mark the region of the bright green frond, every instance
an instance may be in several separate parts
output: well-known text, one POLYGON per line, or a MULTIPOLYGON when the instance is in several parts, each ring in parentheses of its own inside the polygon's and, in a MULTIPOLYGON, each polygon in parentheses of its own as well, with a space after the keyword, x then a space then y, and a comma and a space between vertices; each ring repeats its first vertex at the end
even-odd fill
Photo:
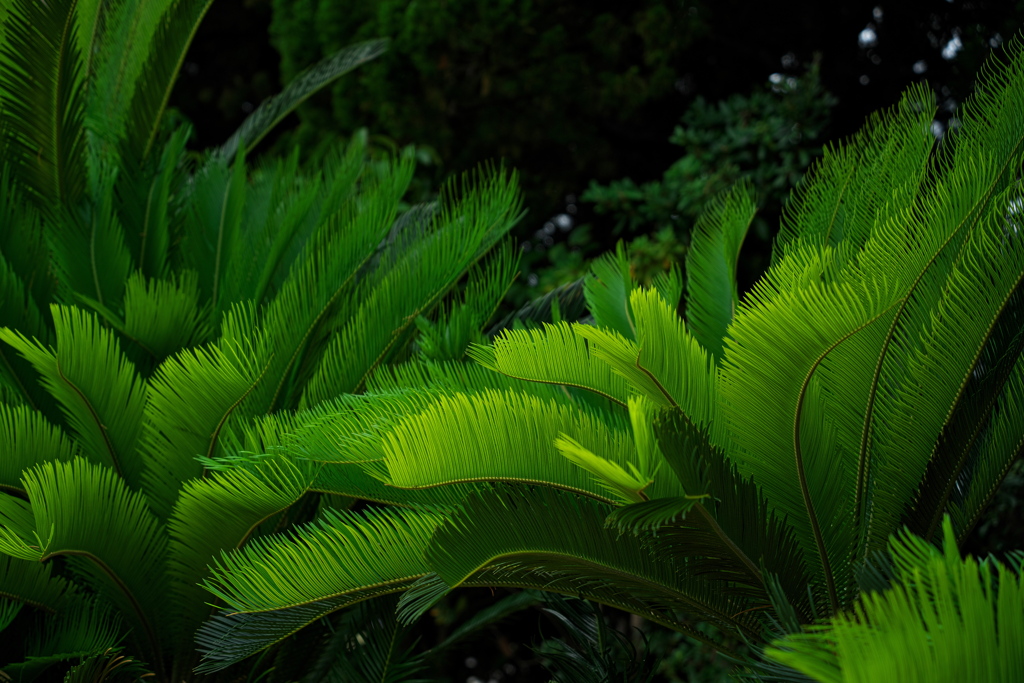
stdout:
POLYGON ((196 460, 196 456, 213 457, 217 455, 220 435, 253 388, 260 382, 265 368, 254 365, 261 359, 239 334, 246 329, 253 335, 251 310, 237 308, 227 316, 220 343, 183 351, 167 360, 157 369, 150 382, 144 420, 145 434, 141 446, 146 465, 145 487, 155 511, 162 516, 169 515, 182 482, 202 474, 202 467, 196 460))
POLYGON ((243 549, 220 556, 205 587, 228 606, 200 629, 196 640, 205 659, 199 670, 215 671, 276 643, 319 618, 350 604, 403 589, 429 571, 422 554, 439 518, 433 515, 389 509, 368 509, 360 513, 326 511, 320 520, 283 536, 255 539, 243 549))
POLYGON ((609 496, 604 487, 587 473, 559 454, 554 442, 565 434, 589 451, 622 467, 636 460, 635 447, 624 422, 611 416, 582 411, 560 402, 543 400, 529 395, 488 391, 473 395, 439 396, 417 414, 406 417, 385 435, 383 447, 386 454, 390 483, 396 486, 414 488, 473 481, 509 481, 550 485, 605 499, 609 496))
POLYGON ((263 101, 245 120, 239 128, 215 154, 230 159, 240 148, 244 151, 252 150, 264 136, 309 97, 339 77, 361 65, 376 58, 385 52, 387 47, 387 39, 380 39, 363 42, 346 47, 296 75, 280 93, 263 101))
POLYGON ((635 340, 635 333, 629 308, 629 295, 632 289, 632 280, 629 261, 625 248, 620 241, 614 253, 609 253, 596 260, 591 267, 591 273, 585 280, 584 291, 587 307, 594 319, 597 327, 610 328, 628 340, 635 340))
POLYGON ((52 311, 56 327, 57 351, 50 350, 12 330, 0 328, 0 339, 15 347, 35 368, 42 376, 42 383, 60 404, 82 450, 89 457, 113 467, 134 489, 140 485, 142 464, 135 452, 142 432, 142 415, 145 404, 145 386, 121 351, 116 336, 109 330, 102 328, 95 316, 73 307, 52 306, 52 311))
POLYGON ((889 591, 864 594, 853 612, 842 614, 829 623, 775 642, 765 655, 823 682, 864 682, 884 680, 937 683, 971 680, 1012 683, 1024 677, 1024 654, 1019 646, 1024 634, 1024 585, 1020 576, 1003 565, 960 558, 952 528, 947 519, 944 525, 944 551, 939 551, 907 533, 893 538, 890 545, 897 569, 897 582, 889 591))
POLYGON ((59 556, 67 557, 100 595, 115 604, 135 631, 133 637, 156 662, 160 648, 160 615, 165 608, 166 590, 164 571, 166 540, 156 519, 150 512, 143 496, 128 489, 114 471, 79 459, 66 463, 45 463, 27 471, 24 476, 24 484, 30 500, 38 546, 31 548, 40 562, 59 556))
POLYGON ((739 183, 729 191, 718 196, 709 203, 695 224, 686 256, 687 295, 686 304, 686 318, 689 331, 712 357, 721 360, 726 330, 733 318, 738 302, 736 271, 740 249, 756 210, 752 187, 747 183, 739 183))
POLYGON ((597 393, 625 406, 630 394, 628 382, 613 370, 612 366, 600 359, 593 348, 599 344, 577 335, 568 323, 562 322, 554 325, 545 324, 542 328, 530 330, 507 330, 494 339, 491 346, 472 346, 468 354, 484 367, 516 379, 582 388, 597 393))
MULTIPOLYGON (((966 241, 933 314, 931 325, 918 344, 917 354, 910 358, 897 400, 902 410, 893 418, 888 431, 902 423, 904 430, 893 434, 886 446, 887 455, 898 450, 902 455, 900 475, 916 474, 913 482, 904 482, 903 487, 918 486, 908 528, 930 539, 937 533, 944 509, 953 499, 961 499, 971 485, 991 490, 1000 480, 977 480, 972 473, 977 464, 971 454, 975 443, 991 418, 993 409, 1015 365, 1020 361, 1024 347, 1021 323, 1024 312, 1024 238, 1008 225, 1006 216, 1013 202, 1022 201, 1018 190, 996 204, 994 210, 966 241), (921 455, 930 456, 921 483, 921 455)), ((1015 454, 1012 448, 1005 451, 1002 466, 1008 468, 1015 454)), ((1024 412, 1018 412, 1013 420, 1024 422, 1024 412)), ((1002 403, 1004 410, 1013 404, 1002 403)))
POLYGON ((12 491, 22 491, 21 477, 24 470, 45 461, 69 461, 79 455, 79 449, 63 432, 60 428, 48 422, 42 414, 26 406, 9 406, 0 404, 0 458, 0 488, 12 491))

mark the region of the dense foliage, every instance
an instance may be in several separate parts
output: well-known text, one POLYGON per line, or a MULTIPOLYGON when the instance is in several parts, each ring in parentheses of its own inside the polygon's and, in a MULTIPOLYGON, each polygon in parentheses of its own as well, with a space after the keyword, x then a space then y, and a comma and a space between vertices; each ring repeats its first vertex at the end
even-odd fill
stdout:
MULTIPOLYGON (((502 334, 490 345, 473 347, 478 370, 417 361, 376 376, 360 400, 337 400, 293 416, 287 426, 264 421, 264 433, 278 448, 224 465, 246 471, 277 460, 338 473, 335 492, 364 498, 354 472, 361 471, 396 491, 431 492, 442 498, 430 505, 373 507, 321 520, 291 535, 261 539, 220 559, 206 587, 228 605, 199 632, 205 670, 213 671, 263 648, 332 610, 385 593, 403 592, 397 618, 410 622, 459 585, 525 587, 588 597, 725 648, 724 633, 760 646, 861 605, 860 590, 877 588, 876 574, 893 536, 905 528, 927 540, 963 544, 1013 462, 1024 452, 1024 336, 1020 335, 1024 284, 1024 241, 1020 235, 1021 167, 1024 160, 1024 52, 1018 44, 982 74, 975 96, 960 110, 961 127, 938 148, 930 129, 935 103, 929 91, 912 87, 894 110, 873 119, 855 139, 827 154, 788 206, 770 270, 741 301, 737 296, 734 264, 755 210, 744 184, 713 203, 698 224, 687 260, 684 315, 676 314, 685 283, 675 270, 645 289, 632 282, 624 252, 598 261, 584 291, 595 324, 556 324, 502 334)), ((992 658, 1009 681, 1022 672, 1017 649, 951 637, 965 649, 945 656, 992 658)), ((988 601, 994 593, 960 593, 961 600, 988 601)), ((895 602, 910 611, 902 623, 916 623, 915 604, 895 602)), ((943 620, 945 629, 968 628, 965 622, 943 620)))

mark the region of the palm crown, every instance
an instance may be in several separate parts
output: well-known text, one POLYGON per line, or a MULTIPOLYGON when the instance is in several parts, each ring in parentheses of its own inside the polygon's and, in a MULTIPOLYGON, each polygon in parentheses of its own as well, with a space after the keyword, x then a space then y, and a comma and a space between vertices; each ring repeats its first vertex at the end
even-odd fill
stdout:
POLYGON ((947 514, 954 541, 962 544, 1013 461, 1024 451, 1024 370, 1021 313, 1024 272, 1020 173, 1024 150, 1024 52, 1015 44, 1006 63, 991 62, 959 117, 960 127, 937 145, 930 129, 935 104, 924 87, 912 87, 893 110, 872 119, 859 135, 827 153, 789 203, 770 270, 741 301, 733 284, 737 253, 755 207, 746 187, 738 187, 714 204, 696 228, 686 266, 685 315, 676 312, 685 283, 675 272, 646 289, 633 286, 622 254, 599 261, 585 289, 594 325, 559 323, 538 329, 511 331, 474 350, 477 369, 418 362, 375 374, 364 397, 327 402, 282 424, 264 421, 260 454, 235 461, 241 471, 282 460, 335 479, 338 493, 398 504, 333 515, 286 536, 264 538, 220 558, 206 586, 227 605, 197 636, 209 671, 260 650, 326 613, 385 593, 403 592, 397 616, 410 621, 456 586, 522 586, 582 596, 634 612, 703 640, 714 640, 693 619, 757 644, 854 606, 865 577, 901 527, 934 541, 947 514), (359 491, 358 476, 384 483, 391 495, 359 491), (428 504, 405 495, 434 492, 428 504))

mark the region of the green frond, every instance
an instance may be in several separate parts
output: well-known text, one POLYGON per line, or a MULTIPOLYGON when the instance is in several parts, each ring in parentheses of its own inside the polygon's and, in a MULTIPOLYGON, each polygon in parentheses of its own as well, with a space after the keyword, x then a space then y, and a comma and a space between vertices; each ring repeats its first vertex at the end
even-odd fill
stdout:
MULTIPOLYGON (((36 266, 43 272, 18 273, 16 269, 20 258, 26 257, 25 245, 16 243, 0 246, 0 319, 4 326, 17 330, 48 345, 53 341, 50 326, 26 282, 32 282, 35 277, 45 280, 46 257, 36 266), (6 254, 15 254, 13 262, 7 260, 6 254)), ((8 346, 0 344, 0 384, 8 387, 12 394, 54 418, 60 418, 56 411, 50 409, 48 397, 43 389, 38 386, 37 376, 29 362, 8 346)), ((20 222, 11 218, 7 224, 12 228, 1 232, 8 236, 39 233, 38 223, 20 222)), ((4 186, 0 183, 0 207, 9 206, 3 202, 13 197, 2 194, 4 186)))
POLYGON ((485 259, 484 263, 471 268, 466 278, 449 299, 437 307, 436 321, 421 315, 415 321, 419 334, 416 341, 419 357, 433 361, 460 360, 466 355, 470 345, 483 343, 485 337, 481 331, 491 318, 517 274, 519 266, 519 251, 506 241, 485 259))
POLYGON ((561 402, 547 401, 529 395, 488 391, 473 395, 439 396, 419 412, 403 419, 383 437, 390 484, 398 487, 419 488, 460 482, 501 481, 541 484, 558 487, 607 500, 608 492, 591 475, 559 454, 554 442, 564 435, 576 441, 589 451, 622 467, 637 463, 635 447, 625 424, 609 415, 581 411, 561 402))
MULTIPOLYGON (((1012 203, 1022 201, 1019 189, 995 204, 995 211, 968 237, 935 310, 930 328, 918 343, 918 351, 909 362, 899 400, 907 434, 895 434, 889 448, 905 450, 907 456, 919 455, 925 447, 929 457, 923 480, 919 482, 908 528, 930 540, 936 532, 947 505, 977 486, 987 491, 998 484, 999 479, 979 480, 975 477, 974 444, 987 424, 1014 367, 1020 363, 1024 346, 1021 323, 1024 312, 1024 238, 1008 225, 1006 215, 1012 203), (922 403, 932 404, 939 410, 922 410, 922 403), (918 397, 909 405, 910 395, 918 397)), ((996 471, 1005 469, 1014 461, 1014 449, 1006 449, 996 471)), ((920 460, 915 458, 910 470, 920 472, 920 460)), ((1015 419, 1024 423, 1024 412, 1017 412, 1015 419)))
POLYGON ((780 230, 773 252, 773 266, 797 249, 813 246, 819 249, 831 247, 840 251, 836 267, 842 267, 850 256, 862 248, 873 227, 899 218, 898 212, 914 203, 919 194, 919 185, 925 176, 935 141, 930 129, 936 107, 933 93, 924 83, 908 88, 898 104, 890 110, 872 115, 861 130, 842 145, 825 149, 822 159, 814 164, 784 208, 780 230))
POLYGON ((84 602, 61 612, 24 636, 25 661, 4 666, 4 672, 14 680, 31 680, 55 664, 71 661, 105 652, 123 640, 124 626, 117 614, 97 603, 84 602))
POLYGON ((91 0, 101 15, 91 22, 93 27, 91 45, 83 45, 83 55, 87 55, 90 93, 86 117, 89 127, 100 132, 107 143, 114 144, 120 141, 126 133, 125 127, 136 86, 143 75, 143 69, 151 54, 153 36, 166 12, 175 4, 175 0, 123 0, 116 2, 91 0))
POLYGON ((726 331, 733 318, 738 302, 736 279, 737 263, 742 244, 756 211, 752 187, 747 183, 739 183, 730 190, 717 196, 708 204, 695 224, 686 256, 687 295, 686 304, 686 318, 689 331, 712 357, 721 360, 726 331))
POLYGON ((716 579, 721 590, 728 593, 735 587, 749 593, 751 589, 766 599, 766 573, 777 576, 780 590, 785 599, 804 621, 810 621, 814 607, 807 599, 822 595, 822 587, 811 583, 806 566, 806 556, 800 547, 788 522, 773 512, 764 492, 748 477, 741 476, 736 467, 709 439, 708 428, 698 428, 681 413, 669 411, 656 417, 654 430, 661 452, 688 496, 697 499, 687 516, 658 529, 652 542, 665 556, 685 558, 703 568, 707 576, 716 579))
POLYGON ((725 598, 711 583, 687 573, 684 567, 662 557, 640 537, 606 528, 605 520, 613 508, 598 501, 541 487, 527 490, 519 488, 485 492, 469 497, 458 512, 445 518, 437 528, 425 553, 430 566, 449 587, 478 584, 486 576, 487 585, 521 586, 532 581, 547 590, 584 597, 646 615, 667 626, 677 624, 672 612, 680 611, 712 622, 730 633, 741 632, 756 639, 760 630, 752 613, 740 614, 749 606, 739 599, 725 598))
POLYGON ((364 42, 345 47, 295 76, 280 93, 263 101, 245 120, 236 132, 214 153, 230 160, 240 148, 245 151, 252 150, 264 136, 308 98, 336 79, 359 66, 383 54, 388 46, 386 38, 364 42))
POLYGON ((116 606, 134 630, 134 638, 154 661, 159 661, 161 622, 156 619, 161 614, 166 596, 164 569, 166 539, 141 494, 131 492, 113 470, 79 459, 66 463, 52 462, 39 465, 24 474, 24 485, 30 499, 37 545, 25 548, 43 562, 58 556, 64 556, 99 594, 116 606))
POLYGON ((595 325, 600 328, 610 328, 628 340, 635 340, 635 333, 629 308, 629 296, 633 286, 628 256, 621 241, 616 247, 616 251, 598 258, 591 266, 591 273, 584 282, 584 295, 588 309, 594 318, 595 325))
POLYGON ((636 289, 630 296, 637 341, 630 341, 610 330, 578 324, 572 326, 575 332, 592 344, 592 355, 609 365, 614 372, 627 380, 634 390, 657 406, 665 408, 678 407, 694 420, 703 425, 713 421, 716 407, 716 377, 713 363, 708 354, 688 332, 673 308, 654 290, 636 289))
POLYGON ((151 279, 166 279, 172 264, 172 239, 183 219, 182 215, 192 197, 188 190, 190 175, 185 146, 192 131, 186 124, 171 134, 158 155, 144 161, 128 157, 122 157, 123 168, 117 179, 117 209, 123 226, 132 226, 123 233, 125 244, 139 272, 151 279))
POLYGON ((383 251, 374 271, 351 297, 359 306, 346 312, 345 323, 332 334, 319 365, 306 387, 300 406, 307 407, 342 393, 359 391, 370 374, 408 340, 416 317, 434 307, 462 276, 517 221, 519 200, 515 186, 515 175, 502 172, 472 174, 442 191, 443 202, 428 224, 405 239, 411 240, 405 248, 396 249, 394 243, 383 251), (460 184, 462 189, 457 200, 446 199, 460 184))
POLYGON ((907 533, 891 539, 890 546, 897 568, 897 583, 888 591, 864 594, 852 613, 840 614, 829 623, 775 642, 766 651, 766 656, 824 682, 891 680, 937 683, 976 680, 1010 683, 1024 677, 1024 662, 1019 645, 1024 635, 1024 587, 1020 575, 1001 564, 979 563, 971 557, 960 559, 954 532, 948 520, 944 524, 944 551, 939 551, 907 533))
POLYGON ((0 460, 0 489, 16 492, 23 492, 21 478, 24 470, 45 461, 70 461, 80 454, 76 444, 69 439, 60 428, 48 422, 42 414, 26 406, 11 406, 0 404, 0 452, 3 456, 0 460))
POLYGON ((222 550, 240 547, 260 523, 297 502, 311 485, 316 469, 312 467, 298 467, 282 459, 267 459, 254 466, 215 473, 205 479, 194 479, 185 483, 167 525, 170 537, 168 548, 168 572, 173 598, 174 635, 177 649, 189 653, 193 648, 192 638, 195 631, 210 613, 200 582, 207 574, 207 567, 222 550))
POLYGON ((521 325, 528 328, 544 323, 557 323, 563 321, 575 321, 586 315, 585 279, 580 279, 559 286, 549 292, 534 299, 521 306, 519 309, 508 314, 487 331, 488 336, 494 336, 503 330, 514 329, 521 325))
POLYGON ((124 356, 113 333, 101 327, 95 316, 73 307, 52 306, 51 310, 56 328, 56 352, 10 329, 0 329, 0 339, 18 350, 41 375, 42 384, 60 404, 77 442, 85 455, 114 468, 133 489, 140 485, 142 464, 135 452, 142 430, 142 416, 146 401, 144 383, 124 356))
POLYGON ((224 554, 214 562, 213 575, 203 585, 228 606, 199 630, 196 640, 204 659, 198 670, 208 672, 219 670, 277 642, 333 611, 378 596, 399 591, 429 571, 423 558, 424 550, 438 519, 435 515, 390 509, 367 509, 361 514, 326 510, 318 521, 282 536, 255 539, 240 550, 224 554))
POLYGON ((212 336, 205 317, 206 312, 200 305, 199 298, 198 279, 192 271, 184 271, 179 277, 165 280, 147 279, 138 271, 127 280, 124 301, 124 321, 118 328, 123 334, 144 349, 155 364, 159 364, 180 349, 192 347, 212 336))
MULTIPOLYGON (((123 145, 126 158, 143 160, 151 154, 161 127, 161 120, 179 71, 199 24, 213 0, 171 0, 147 44, 140 44, 140 48, 148 48, 142 72, 136 83, 127 112, 126 135, 123 145)), ((135 65, 133 55, 127 64, 135 65)))
MULTIPOLYGON (((368 393, 391 393, 403 390, 420 388, 428 392, 445 393, 474 393, 491 389, 499 391, 514 390, 547 398, 565 394, 559 385, 549 385, 519 380, 494 371, 478 363, 453 361, 435 362, 415 358, 404 363, 381 366, 367 380, 366 388, 368 393)), ((470 347, 470 355, 476 354, 475 347, 470 347)))
POLYGON ((184 266, 198 273, 200 291, 212 304, 215 314, 229 309, 231 305, 242 300, 240 293, 235 292, 228 274, 238 242, 248 189, 245 156, 241 154, 234 159, 234 165, 230 167, 225 160, 213 159, 197 173, 192 184, 191 206, 183 225, 183 243, 181 250, 185 257, 184 266))
POLYGON ((87 194, 81 202, 69 207, 57 207, 47 225, 47 236, 51 248, 53 269, 65 292, 62 298, 78 303, 97 304, 101 307, 116 308, 120 305, 125 282, 134 265, 124 239, 125 231, 116 212, 115 186, 119 170, 115 159, 100 153, 91 146, 86 157, 87 194))
POLYGON ((586 340, 574 332, 574 328, 567 323, 563 322, 554 325, 546 324, 540 329, 526 330, 507 330, 497 336, 489 346, 472 346, 468 354, 478 363, 489 369, 515 379, 581 388, 594 392, 625 407, 630 394, 629 385, 623 377, 613 371, 612 366, 600 359, 594 350, 598 343, 586 340))
POLYGON ((26 605, 48 613, 56 613, 68 607, 81 597, 72 584, 62 577, 53 574, 53 565, 25 559, 19 559, 5 555, 0 557, 0 597, 18 604, 26 605))
POLYGON ((64 205, 73 205, 83 194, 86 186, 84 158, 85 152, 84 124, 85 103, 83 62, 78 44, 75 0, 56 0, 46 3, 29 0, 15 0, 7 3, 3 47, 0 51, 0 131, 4 132, 0 145, 4 160, 15 168, 17 176, 42 210, 49 210, 64 205))
POLYGON ((606 521, 607 525, 622 532, 637 535, 649 531, 657 531, 660 527, 672 524, 680 520, 685 519, 696 504, 709 494, 703 496, 686 496, 666 498, 662 498, 630 504, 616 509, 609 515, 606 521))
POLYGON ((866 551, 881 548, 888 534, 899 528, 901 514, 914 495, 948 415, 955 410, 978 353, 991 333, 999 337, 995 314, 1007 303, 1017 306, 1008 296, 1016 274, 1011 267, 1001 271, 999 262, 1017 263, 1020 241, 1008 218, 1020 196, 1018 175, 1024 151, 1024 48, 1014 43, 1008 49, 1010 64, 995 70, 986 70, 978 86, 978 95, 965 106, 962 132, 957 135, 952 152, 942 155, 936 171, 937 180, 922 201, 921 219, 915 230, 929 247, 905 262, 916 265, 905 296, 876 363, 879 368, 871 393, 861 457, 868 457, 869 473, 877 469, 881 479, 871 513, 866 551), (948 334, 952 321, 935 321, 939 311, 960 312, 966 304, 962 329, 956 328, 953 340, 933 337, 933 332, 948 334), (941 373, 930 377, 921 375, 928 354, 938 354, 941 373), (924 400, 907 413, 908 388, 924 387, 924 400), (975 295, 990 296, 975 311, 968 297, 975 295), (984 284, 982 272, 999 279, 999 283, 984 284), (982 261, 995 257, 994 269, 982 261), (978 106, 987 108, 981 115, 978 106))
POLYGON ((1012 465, 1024 455, 1024 421, 1020 417, 1024 411, 1024 357, 1018 356, 1016 363, 992 411, 992 415, 984 434, 972 444, 969 460, 973 466, 958 477, 957 483, 966 493, 951 500, 948 508, 958 535, 958 542, 962 543, 975 526, 1000 486, 996 483, 1004 480, 1012 465))
POLYGON ((253 329, 253 310, 237 307, 226 315, 219 343, 182 351, 161 364, 150 380, 143 424, 144 429, 141 450, 145 464, 144 483, 146 492, 155 511, 163 518, 170 514, 182 482, 202 475, 203 468, 196 460, 197 455, 211 458, 218 454, 218 442, 221 434, 254 387, 260 382, 266 366, 256 365, 262 360, 242 333, 258 336, 260 331, 253 329))
POLYGON ((267 344, 275 350, 266 382, 255 390, 252 400, 262 413, 280 407, 293 408, 302 382, 296 382, 296 375, 308 375, 310 363, 314 366, 347 299, 360 290, 354 285, 358 273, 387 234, 394 220, 398 203, 410 182, 414 168, 411 163, 388 165, 388 172, 360 193, 358 202, 352 201, 339 213, 335 214, 308 245, 263 314, 263 324, 267 332, 267 344))
POLYGON ((428 683, 433 679, 417 678, 427 666, 423 652, 408 641, 412 631, 395 619, 396 597, 391 595, 359 603, 343 614, 334 627, 334 631, 324 649, 323 655, 310 670, 304 681, 310 683, 317 681, 371 681, 383 683, 428 683))

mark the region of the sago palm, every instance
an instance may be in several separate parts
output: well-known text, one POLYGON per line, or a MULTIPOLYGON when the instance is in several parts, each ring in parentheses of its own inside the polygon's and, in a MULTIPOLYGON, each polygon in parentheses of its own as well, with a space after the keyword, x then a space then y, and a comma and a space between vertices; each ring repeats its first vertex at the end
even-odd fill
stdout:
POLYGON ((404 209, 401 202, 414 168, 411 157, 373 162, 359 137, 316 169, 300 169, 297 157, 251 166, 245 153, 281 116, 328 80, 381 52, 381 41, 350 48, 319 65, 256 110, 224 147, 197 155, 184 152, 188 130, 163 131, 160 118, 184 51, 209 2, 16 1, 4 7, 0 49, 0 423, 0 615, 7 675, 27 681, 58 661, 92 658, 74 670, 84 678, 107 669, 139 674, 117 656, 128 656, 166 681, 187 679, 195 662, 193 634, 209 613, 208 596, 198 585, 214 555, 265 532, 348 502, 305 495, 322 487, 314 471, 272 462, 248 472, 213 474, 203 465, 245 449, 255 433, 249 420, 361 389, 373 369, 406 356, 417 340, 437 357, 459 356, 480 331, 515 272, 512 252, 493 248, 519 215, 514 178, 503 172, 483 172, 447 186, 437 203, 404 209))
POLYGON ((935 102, 925 87, 912 87, 893 110, 871 119, 859 135, 827 153, 788 204, 769 271, 739 300, 734 280, 737 254, 756 207, 744 186, 715 202, 696 228, 686 265, 685 314, 677 315, 684 284, 676 273, 646 289, 634 287, 621 254, 598 262, 586 291, 594 325, 563 323, 506 333, 472 352, 481 365, 474 370, 419 362, 374 375, 369 395, 329 402, 282 423, 263 422, 265 444, 234 463, 242 470, 284 460, 336 478, 339 494, 359 495, 357 477, 371 476, 391 491, 433 491, 440 499, 430 506, 381 506, 336 514, 282 537, 267 537, 219 558, 206 587, 227 606, 198 633, 209 671, 261 650, 332 610, 400 591, 398 617, 410 621, 458 586, 513 586, 581 596, 630 611, 706 642, 716 639, 698 623, 761 647, 783 632, 850 610, 859 601, 858 579, 902 528, 935 542, 946 514, 957 544, 969 534, 1011 464, 1024 450, 1024 248, 1021 171, 1024 154, 1024 52, 1018 42, 983 71, 975 94, 958 115, 959 126, 938 144, 930 131, 935 102))

